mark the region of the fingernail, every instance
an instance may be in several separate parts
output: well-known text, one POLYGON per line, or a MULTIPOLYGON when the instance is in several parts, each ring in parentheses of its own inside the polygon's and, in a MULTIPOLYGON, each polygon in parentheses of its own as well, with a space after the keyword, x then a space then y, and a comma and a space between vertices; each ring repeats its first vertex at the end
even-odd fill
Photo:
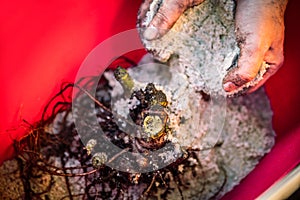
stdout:
POLYGON ((159 34, 158 30, 154 27, 148 27, 145 31, 143 35, 145 39, 149 40, 153 40, 157 38, 159 34))
POLYGON ((236 89, 238 87, 236 85, 231 82, 227 82, 223 84, 223 88, 226 92, 230 92, 236 89))

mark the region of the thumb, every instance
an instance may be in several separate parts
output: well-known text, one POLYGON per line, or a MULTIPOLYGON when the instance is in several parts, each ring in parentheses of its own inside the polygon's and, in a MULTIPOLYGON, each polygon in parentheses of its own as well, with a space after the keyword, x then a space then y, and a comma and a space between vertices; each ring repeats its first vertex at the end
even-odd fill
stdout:
POLYGON ((245 46, 241 47, 241 52, 237 67, 230 70, 227 74, 223 80, 223 87, 226 92, 232 92, 237 89, 254 79, 257 75, 260 69, 261 65, 263 61, 263 49, 259 48, 260 45, 247 45, 249 46, 243 45, 245 46))
POLYGON ((168 32, 168 30, 172 28, 172 27, 178 19, 183 13, 184 11, 190 7, 197 5, 203 2, 205 0, 164 0, 161 6, 150 23, 147 29, 145 30, 144 35, 145 39, 150 40, 156 39, 162 36, 168 32))

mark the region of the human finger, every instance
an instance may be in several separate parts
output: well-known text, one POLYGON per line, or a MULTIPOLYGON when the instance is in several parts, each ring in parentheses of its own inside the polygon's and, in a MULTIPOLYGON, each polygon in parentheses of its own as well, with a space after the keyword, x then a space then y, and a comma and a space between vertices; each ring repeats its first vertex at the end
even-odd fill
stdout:
POLYGON ((265 54, 263 59, 266 64, 269 65, 269 66, 266 73, 263 75, 263 79, 260 81, 253 87, 246 92, 249 93, 256 91, 256 90, 260 87, 273 75, 274 75, 283 64, 284 60, 283 52, 284 30, 282 30, 282 34, 281 32, 282 37, 280 37, 272 43, 268 50, 265 54))
POLYGON ((246 93, 248 93, 248 94, 253 92, 257 90, 258 88, 262 87, 269 78, 274 74, 276 73, 274 72, 275 73, 270 73, 268 70, 263 76, 262 80, 260 81, 254 86, 249 89, 248 89, 246 93))
POLYGON ((147 40, 151 40, 156 39, 164 35, 168 30, 172 28, 172 27, 178 19, 183 13, 186 9, 192 6, 199 4, 205 0, 164 0, 161 6, 156 14, 145 31, 143 35, 147 40))
POLYGON ((248 90, 247 93, 251 93, 255 91, 259 88, 265 84, 265 82, 279 70, 283 64, 284 58, 282 53, 280 53, 276 55, 278 56, 274 56, 277 54, 268 54, 268 57, 265 61, 269 66, 266 73, 263 75, 263 79, 260 81, 253 87, 248 90), (268 60, 268 58, 274 58, 272 60, 268 60))
POLYGON ((243 86, 245 84, 249 82, 255 78, 259 71, 261 66, 261 64, 263 61, 263 49, 261 49, 260 44, 255 42, 249 42, 248 44, 240 46, 241 50, 240 58, 239 58, 237 67, 230 70, 227 74, 223 80, 223 87, 226 92, 232 92, 243 86))

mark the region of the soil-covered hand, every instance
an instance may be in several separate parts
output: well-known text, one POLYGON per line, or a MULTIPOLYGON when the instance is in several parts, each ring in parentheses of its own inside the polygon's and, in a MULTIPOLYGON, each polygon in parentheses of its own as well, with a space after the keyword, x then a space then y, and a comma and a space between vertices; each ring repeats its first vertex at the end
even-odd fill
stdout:
POLYGON ((270 67, 264 75, 262 80, 254 87, 247 92, 253 92, 265 83, 267 79, 273 75, 281 66, 283 62, 284 21, 284 13, 287 2, 287 0, 238 0, 235 17, 236 36, 241 52, 238 62, 238 66, 230 71, 223 80, 223 87, 225 91, 232 92, 255 78, 257 75, 263 62, 266 62, 270 67))
MULTIPOLYGON (((148 26, 149 27, 145 30, 144 35, 145 39, 150 40, 156 39, 162 36, 170 29, 171 29, 174 24, 183 13, 185 10, 191 7, 199 4, 203 2, 205 0, 164 0, 158 11, 148 26)), ((144 18, 150 6, 151 2, 153 2, 153 0, 145 0, 141 6, 140 11, 139 18, 142 19, 144 18)))
MULTIPOLYGON (((249 90, 249 92, 255 91, 259 87, 264 84, 266 80, 280 68, 283 62, 284 21, 284 13, 287 2, 287 0, 238 0, 235 16, 236 34, 238 44, 241 50, 241 53, 238 62, 238 66, 230 71, 223 80, 223 87, 225 91, 232 92, 255 78, 260 69, 262 62, 265 61, 270 67, 264 75, 263 79, 254 87, 249 90)), ((159 38, 163 35, 170 29, 185 10, 201 3, 205 0, 164 0, 157 13, 144 32, 145 39, 151 40, 159 38)), ((145 0, 141 7, 139 17, 143 20, 150 5, 153 0, 145 0)))

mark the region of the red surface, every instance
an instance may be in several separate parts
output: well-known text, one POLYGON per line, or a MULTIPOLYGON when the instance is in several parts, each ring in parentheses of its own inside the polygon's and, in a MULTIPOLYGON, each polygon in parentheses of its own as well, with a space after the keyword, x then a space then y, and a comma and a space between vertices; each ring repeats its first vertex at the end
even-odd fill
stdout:
POLYGON ((66 81, 73 81, 80 65, 89 52, 99 43, 113 35, 131 28, 135 28, 136 14, 140 3, 130 4, 125 4, 124 1, 106 1, 104 5, 101 1, 87 1, 83 0, 75 1, 64 1, 56 0, 49 2, 33 0, 26 1, 17 0, 13 1, 0 1, 0 79, 2 83, 0 103, 0 163, 12 154, 12 150, 11 145, 13 140, 23 135, 26 131, 26 127, 22 121, 24 119, 32 124, 41 118, 42 109, 52 95, 58 92, 62 83, 66 81))
MULTIPOLYGON (((51 96, 58 91, 62 82, 73 80, 82 61, 93 48, 104 40, 117 33, 135 27, 136 15, 140 1, 128 1, 122 0, 105 2, 93 0, 64 1, 56 0, 49 2, 30 0, 26 1, 17 0, 13 1, 0 1, 0 79, 2 83, 0 103, 0 162, 12 155, 12 150, 11 146, 13 139, 18 138, 26 132, 24 126, 20 127, 22 118, 31 123, 37 122, 41 115, 42 109, 51 96)), ((286 19, 285 64, 281 70, 267 82, 267 90, 274 113, 273 125, 278 136, 276 145, 272 152, 266 156, 255 170, 232 192, 223 199, 253 199, 280 177, 300 160, 300 128, 300 116, 300 81, 299 77, 300 71, 300 52, 298 47, 300 46, 298 22, 300 18, 300 2, 291 0, 287 6, 286 19)))

